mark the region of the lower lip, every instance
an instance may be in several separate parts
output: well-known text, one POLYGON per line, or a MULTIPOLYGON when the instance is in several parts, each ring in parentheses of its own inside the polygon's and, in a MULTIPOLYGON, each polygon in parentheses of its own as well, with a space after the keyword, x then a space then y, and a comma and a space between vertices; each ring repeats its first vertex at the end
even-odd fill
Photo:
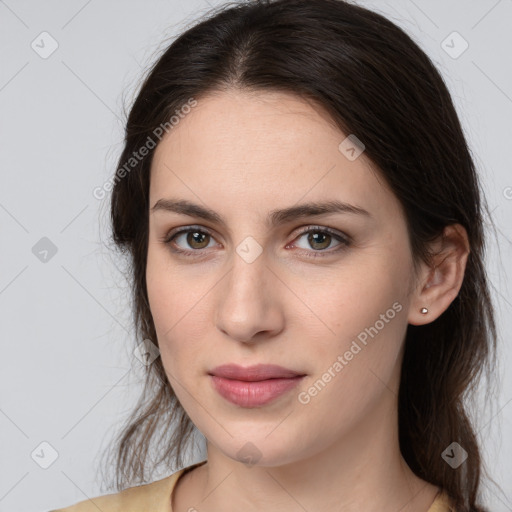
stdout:
POLYGON ((234 380, 211 375, 213 386, 222 397, 231 402, 242 407, 255 407, 264 405, 272 401, 298 385, 304 376, 299 376, 292 378, 283 378, 271 379, 260 381, 246 381, 234 380))

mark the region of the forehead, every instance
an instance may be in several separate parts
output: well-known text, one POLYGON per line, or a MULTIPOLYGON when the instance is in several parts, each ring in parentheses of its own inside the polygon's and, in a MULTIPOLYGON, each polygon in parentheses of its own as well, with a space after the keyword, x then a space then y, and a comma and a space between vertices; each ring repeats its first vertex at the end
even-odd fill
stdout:
POLYGON ((397 207, 397 201, 382 179, 375 173, 370 162, 363 153, 354 160, 348 159, 340 150, 340 144, 348 137, 336 127, 327 113, 317 106, 291 94, 271 92, 256 93, 229 91, 205 97, 169 131, 156 148, 151 168, 150 207, 161 197, 170 196, 204 202, 214 209, 227 209, 231 203, 256 211, 264 206, 283 207, 303 200, 313 200, 336 199, 369 205, 369 199, 375 215, 397 207))
POLYGON ((302 99, 290 94, 271 92, 251 92, 230 91, 215 93, 198 100, 198 104, 167 134, 157 148, 155 158, 169 148, 186 153, 187 161, 193 161, 195 157, 202 159, 206 153, 214 156, 216 161, 224 163, 244 161, 251 157, 266 162, 273 158, 284 157, 292 160, 298 146, 303 147, 305 151, 320 143, 324 146, 339 139, 342 134, 334 126, 325 112, 302 99))

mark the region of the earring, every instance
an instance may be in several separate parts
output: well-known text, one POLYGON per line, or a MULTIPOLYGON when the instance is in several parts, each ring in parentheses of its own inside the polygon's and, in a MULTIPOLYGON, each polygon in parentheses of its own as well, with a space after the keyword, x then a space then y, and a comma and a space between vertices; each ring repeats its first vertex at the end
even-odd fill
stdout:
POLYGON ((422 314, 426 314, 428 313, 428 309, 424 307, 423 308, 422 307, 420 311, 422 314))

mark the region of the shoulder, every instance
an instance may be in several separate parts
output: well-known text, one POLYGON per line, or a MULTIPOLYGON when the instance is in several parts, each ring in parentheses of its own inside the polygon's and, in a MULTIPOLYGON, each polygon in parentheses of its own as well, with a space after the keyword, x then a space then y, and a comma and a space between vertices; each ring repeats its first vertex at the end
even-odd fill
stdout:
POLYGON ((70 506, 60 509, 56 509, 48 512, 98 512, 98 510, 105 512, 168 512, 171 494, 179 477, 185 472, 202 463, 198 463, 180 470, 166 477, 151 483, 127 488, 117 493, 99 496, 78 502, 70 506))
POLYGON ((449 496, 445 491, 441 491, 436 497, 430 508, 429 508, 427 512, 455 512, 455 509, 453 505, 452 501, 449 496))

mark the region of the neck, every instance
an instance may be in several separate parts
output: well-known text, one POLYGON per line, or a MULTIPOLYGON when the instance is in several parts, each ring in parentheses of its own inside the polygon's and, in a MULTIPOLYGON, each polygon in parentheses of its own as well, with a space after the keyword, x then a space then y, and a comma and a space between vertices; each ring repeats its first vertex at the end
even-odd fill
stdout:
MULTIPOLYGON (((267 510, 286 512, 300 510, 312 510, 354 512, 362 510, 378 510, 382 512, 427 512, 439 489, 415 476, 401 455, 399 447, 396 407, 390 406, 389 400, 396 402, 396 398, 390 391, 386 398, 374 405, 370 415, 348 433, 341 436, 339 442, 309 456, 305 453, 297 460, 273 466, 249 466, 227 456, 208 442, 208 462, 199 468, 194 504, 201 510, 267 510)), ((308 438, 304 444, 308 446, 314 445, 315 441, 308 438)))

